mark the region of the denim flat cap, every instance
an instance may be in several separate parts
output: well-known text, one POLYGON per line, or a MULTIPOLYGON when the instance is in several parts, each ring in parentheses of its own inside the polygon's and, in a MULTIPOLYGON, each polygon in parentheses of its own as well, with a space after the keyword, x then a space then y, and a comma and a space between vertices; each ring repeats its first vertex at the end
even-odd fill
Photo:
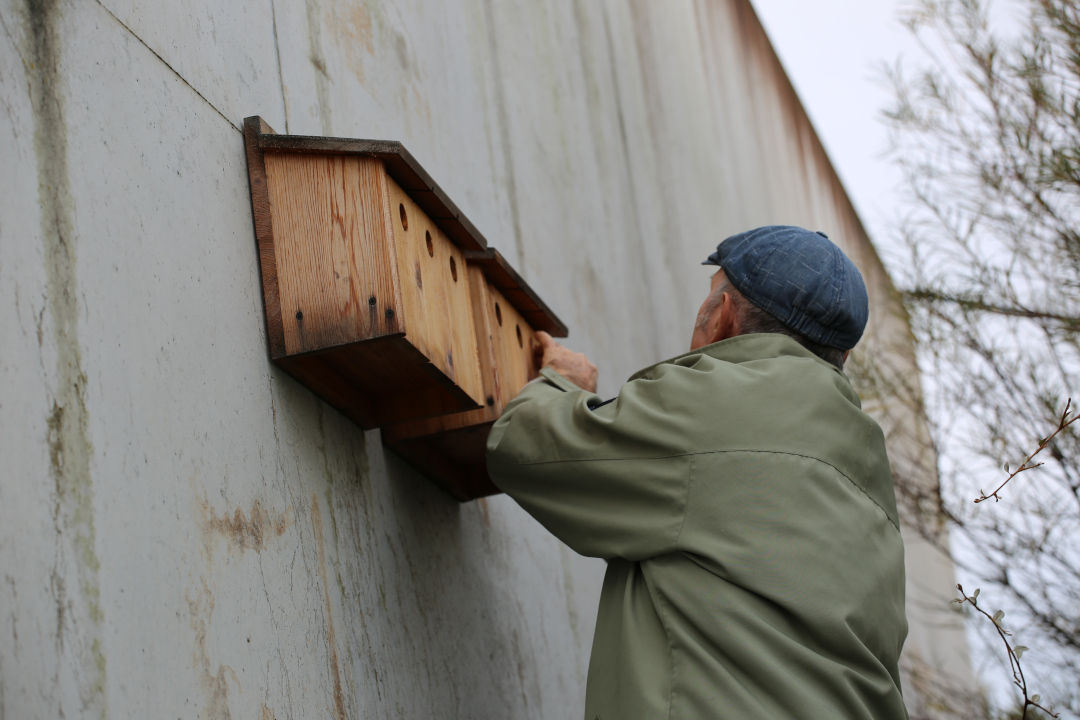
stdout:
POLYGON ((862 276, 854 264, 825 234, 791 226, 766 226, 732 236, 724 240, 703 264, 719 266, 733 285, 749 300, 813 342, 843 350, 853 348, 862 336, 868 319, 868 296, 862 276))

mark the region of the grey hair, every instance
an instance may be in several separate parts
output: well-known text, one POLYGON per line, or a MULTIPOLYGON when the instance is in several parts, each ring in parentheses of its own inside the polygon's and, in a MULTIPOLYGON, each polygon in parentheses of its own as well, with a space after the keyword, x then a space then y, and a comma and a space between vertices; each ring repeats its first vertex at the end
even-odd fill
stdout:
POLYGON ((844 351, 817 343, 790 328, 773 315, 753 304, 736 288, 725 275, 714 292, 710 295, 697 319, 697 327, 704 331, 712 314, 721 305, 723 293, 728 293, 732 299, 741 330, 741 334, 774 333, 789 337, 820 358, 842 370, 844 365, 844 351))

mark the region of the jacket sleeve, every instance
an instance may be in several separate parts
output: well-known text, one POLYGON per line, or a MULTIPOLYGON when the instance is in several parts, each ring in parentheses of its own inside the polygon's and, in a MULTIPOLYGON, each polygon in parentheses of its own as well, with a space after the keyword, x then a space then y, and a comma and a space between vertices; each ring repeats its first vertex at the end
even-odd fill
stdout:
POLYGON ((600 397, 581 389, 551 369, 541 371, 547 380, 532 382, 510 403, 489 434, 487 464, 493 481, 569 547, 586 556, 640 560, 671 552, 676 546, 685 513, 689 479, 689 457, 680 451, 676 426, 660 399, 659 389, 640 379, 624 385, 618 399, 599 408, 600 397))

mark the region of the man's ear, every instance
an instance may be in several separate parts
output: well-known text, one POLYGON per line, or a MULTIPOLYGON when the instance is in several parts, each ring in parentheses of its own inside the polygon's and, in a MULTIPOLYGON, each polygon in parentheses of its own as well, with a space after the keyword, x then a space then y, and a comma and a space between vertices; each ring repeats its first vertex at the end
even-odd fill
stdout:
POLYGON ((714 315, 714 322, 710 328, 709 344, 737 336, 741 333, 741 327, 737 315, 735 303, 729 292, 723 292, 719 312, 714 315))
POLYGON ((846 362, 851 351, 852 350, 848 350, 844 352, 842 357, 842 361, 846 363, 846 362))

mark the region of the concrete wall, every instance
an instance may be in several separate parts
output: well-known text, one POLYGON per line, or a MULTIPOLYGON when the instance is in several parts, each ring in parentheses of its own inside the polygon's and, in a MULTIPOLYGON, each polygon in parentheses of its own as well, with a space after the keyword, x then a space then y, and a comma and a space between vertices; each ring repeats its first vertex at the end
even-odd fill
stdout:
POLYGON ((601 393, 612 394, 635 369, 684 350, 709 275, 699 261, 726 235, 763 223, 795 223, 826 231, 860 263, 873 295, 877 347, 909 347, 905 324, 890 303, 890 283, 746 0, 611 1, 459 0, 236 0, 0 0, 0 718, 559 718, 579 716, 603 563, 574 556, 503 496, 459 506, 381 447, 378 431, 364 433, 269 363, 240 125, 245 115, 260 114, 280 132, 401 140, 572 328, 570 344, 590 354, 602 369, 601 393))

